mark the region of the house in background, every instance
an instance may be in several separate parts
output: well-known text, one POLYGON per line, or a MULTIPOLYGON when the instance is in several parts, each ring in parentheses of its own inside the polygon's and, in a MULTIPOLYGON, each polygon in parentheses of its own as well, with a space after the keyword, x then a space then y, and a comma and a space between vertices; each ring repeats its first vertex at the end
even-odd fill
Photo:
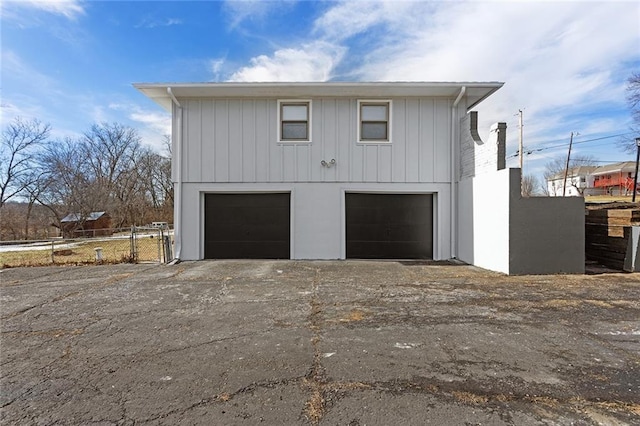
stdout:
POLYGON ((558 196, 577 196, 590 195, 587 191, 594 188, 594 178, 592 174, 593 170, 597 167, 593 166, 579 166, 567 170, 566 187, 565 186, 565 172, 559 173, 547 179, 547 189, 549 196, 557 197, 558 196))
POLYGON ((70 238, 105 236, 112 235, 111 224, 111 218, 109 214, 104 212, 94 212, 84 215, 80 213, 70 213, 61 220, 61 232, 63 237, 70 238))
MULTIPOLYGON (((628 161, 598 166, 580 166, 569 170, 566 182, 565 196, 608 195, 629 195, 633 193, 633 189, 635 172, 635 162, 628 161)), ((550 196, 563 196, 564 172, 553 176, 547 180, 547 189, 550 196)))
POLYGON ((584 201, 557 198, 545 203, 520 198, 519 169, 505 170, 505 123, 494 124, 485 143, 478 135, 475 107, 504 84, 497 82, 409 82, 347 83, 329 82, 325 83, 226 83, 134 84, 137 89, 172 113, 172 175, 175 193, 175 255, 182 260, 239 258, 330 259, 457 259, 486 268, 509 273, 584 272, 584 201))
POLYGON ((629 195, 633 193, 633 189, 635 173, 635 162, 629 161, 599 166, 592 172, 593 180, 593 186, 596 192, 602 191, 602 193, 613 195, 629 195))

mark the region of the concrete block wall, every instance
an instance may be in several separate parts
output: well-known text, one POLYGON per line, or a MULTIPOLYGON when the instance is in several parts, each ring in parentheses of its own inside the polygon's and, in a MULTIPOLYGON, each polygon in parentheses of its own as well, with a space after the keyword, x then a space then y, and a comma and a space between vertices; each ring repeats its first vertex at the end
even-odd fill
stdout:
POLYGON ((458 194, 460 204, 458 214, 459 228, 458 237, 459 259, 483 268, 510 274, 535 274, 584 273, 585 260, 584 199, 576 197, 522 197, 520 191, 520 180, 521 170, 516 168, 487 173, 460 181, 458 194))
POLYGON ((460 120, 460 179, 468 178, 485 173, 504 169, 506 165, 506 123, 495 123, 490 129, 490 134, 487 142, 482 141, 479 135, 477 127, 478 123, 477 112, 472 110, 460 120))
POLYGON ((522 197, 520 191, 520 183, 521 169, 511 169, 511 188, 509 222, 510 248, 509 274, 531 274, 585 273, 585 206, 583 197, 522 197))

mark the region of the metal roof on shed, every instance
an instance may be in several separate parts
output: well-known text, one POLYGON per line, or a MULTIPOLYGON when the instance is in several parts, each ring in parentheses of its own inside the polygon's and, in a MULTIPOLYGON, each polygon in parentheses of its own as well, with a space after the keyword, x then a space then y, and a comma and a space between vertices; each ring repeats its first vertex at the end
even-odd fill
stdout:
POLYGON ((61 223, 78 222, 82 220, 89 221, 93 221, 98 219, 107 213, 103 211, 101 212, 91 212, 85 217, 80 213, 71 213, 64 217, 61 221, 61 223))

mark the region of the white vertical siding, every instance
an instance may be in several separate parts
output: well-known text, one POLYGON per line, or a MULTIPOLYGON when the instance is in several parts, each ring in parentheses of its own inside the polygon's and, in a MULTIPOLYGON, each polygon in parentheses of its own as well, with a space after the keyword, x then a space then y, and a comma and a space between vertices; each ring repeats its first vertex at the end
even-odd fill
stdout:
MULTIPOLYGON (((214 182, 229 182, 229 132, 228 125, 229 117, 228 102, 223 100, 214 103, 214 129, 214 133, 207 138, 201 141, 189 140, 184 142, 185 145, 195 144, 200 143, 213 145, 214 149, 214 159, 213 164, 215 177, 214 182)), ((194 109, 196 104, 189 101, 187 105, 187 109, 194 109)), ((185 133, 188 131, 186 128, 185 133)))
MULTIPOLYGON (((243 101, 239 100, 230 100, 228 103, 229 112, 228 123, 228 147, 229 181, 234 182, 243 182, 243 169, 244 163, 243 154, 243 150, 245 130, 250 133, 252 130, 244 125, 243 121, 242 108, 243 101)), ((201 142, 206 144, 206 141, 201 142)))
POLYGON ((186 174, 185 181, 193 182, 197 182, 201 181, 201 166, 200 162, 201 156, 201 152, 203 144, 199 143, 193 143, 190 141, 197 141, 203 139, 201 128, 202 119, 201 114, 201 101, 194 101, 194 108, 190 108, 185 111, 185 131, 186 135, 184 145, 184 157, 187 161, 185 170, 186 174))
POLYGON ((355 143, 355 122, 355 108, 357 107, 355 101, 342 99, 335 101, 336 105, 336 132, 335 151, 331 154, 335 153, 335 158, 337 162, 334 173, 337 181, 350 181, 352 177, 351 159, 355 143))
POLYGON ((405 102, 405 112, 404 116, 405 128, 406 152, 406 162, 407 174, 406 179, 410 182, 415 182, 419 181, 420 159, 419 155, 420 151, 419 128, 420 128, 419 105, 419 101, 412 99, 405 102))
POLYGON ((449 160, 451 151, 449 142, 451 130, 451 112, 450 107, 451 103, 447 100, 437 100, 435 103, 435 114, 433 119, 435 148, 434 158, 446 160, 447 161, 438 161, 435 168, 434 181, 439 182, 446 182, 451 180, 450 169, 451 161, 449 160))
POLYGON ((396 99, 393 103, 393 114, 394 114, 392 126, 393 138, 392 142, 393 148, 391 159, 392 177, 392 182, 407 182, 407 151, 406 128, 407 124, 404 118, 406 115, 406 104, 396 99))
POLYGON ((248 101, 242 102, 242 119, 241 123, 242 133, 242 182, 256 182, 256 136, 257 132, 256 119, 256 107, 254 99, 248 101))
POLYGON ((269 113, 266 100, 255 100, 255 140, 256 172, 255 179, 259 182, 266 182, 270 180, 270 171, 272 160, 269 152, 271 143, 270 140, 270 124, 269 113))
MULTIPOLYGON (((202 182, 210 182, 215 181, 214 167, 215 161, 215 144, 207 144, 203 143, 201 146, 201 154, 200 161, 201 175, 200 177, 202 182)), ((201 135, 208 135, 212 138, 215 133, 215 123, 214 106, 212 102, 204 102, 201 106, 201 113, 200 115, 201 121, 200 125, 201 129, 201 135)))
POLYGON ((436 127, 435 118, 435 104, 433 100, 422 100, 419 106, 419 139, 421 142, 419 149, 419 180, 425 182, 434 181, 435 177, 435 165, 432 159, 435 158, 436 135, 435 131, 436 127))
POLYGON ((185 182, 234 182, 238 183, 295 182, 404 182, 411 183, 448 182, 450 178, 450 100, 426 98, 393 98, 391 143, 357 144, 357 99, 324 98, 312 100, 312 142, 308 144, 277 144, 277 99, 183 99, 184 113, 183 142, 183 177, 185 182), (329 168, 321 166, 321 161, 335 159, 337 164, 329 168))

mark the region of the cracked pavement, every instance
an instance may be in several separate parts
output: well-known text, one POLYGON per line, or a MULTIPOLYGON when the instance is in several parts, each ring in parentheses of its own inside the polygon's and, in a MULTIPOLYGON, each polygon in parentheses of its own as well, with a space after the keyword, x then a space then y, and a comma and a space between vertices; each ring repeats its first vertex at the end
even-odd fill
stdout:
POLYGON ((640 424, 640 274, 619 274, 510 277, 469 266, 441 263, 345 261, 200 261, 174 265, 121 265, 21 268, 0 270, 1 341, 0 346, 1 424, 195 425, 274 424, 312 425, 465 424, 501 425, 640 424))

